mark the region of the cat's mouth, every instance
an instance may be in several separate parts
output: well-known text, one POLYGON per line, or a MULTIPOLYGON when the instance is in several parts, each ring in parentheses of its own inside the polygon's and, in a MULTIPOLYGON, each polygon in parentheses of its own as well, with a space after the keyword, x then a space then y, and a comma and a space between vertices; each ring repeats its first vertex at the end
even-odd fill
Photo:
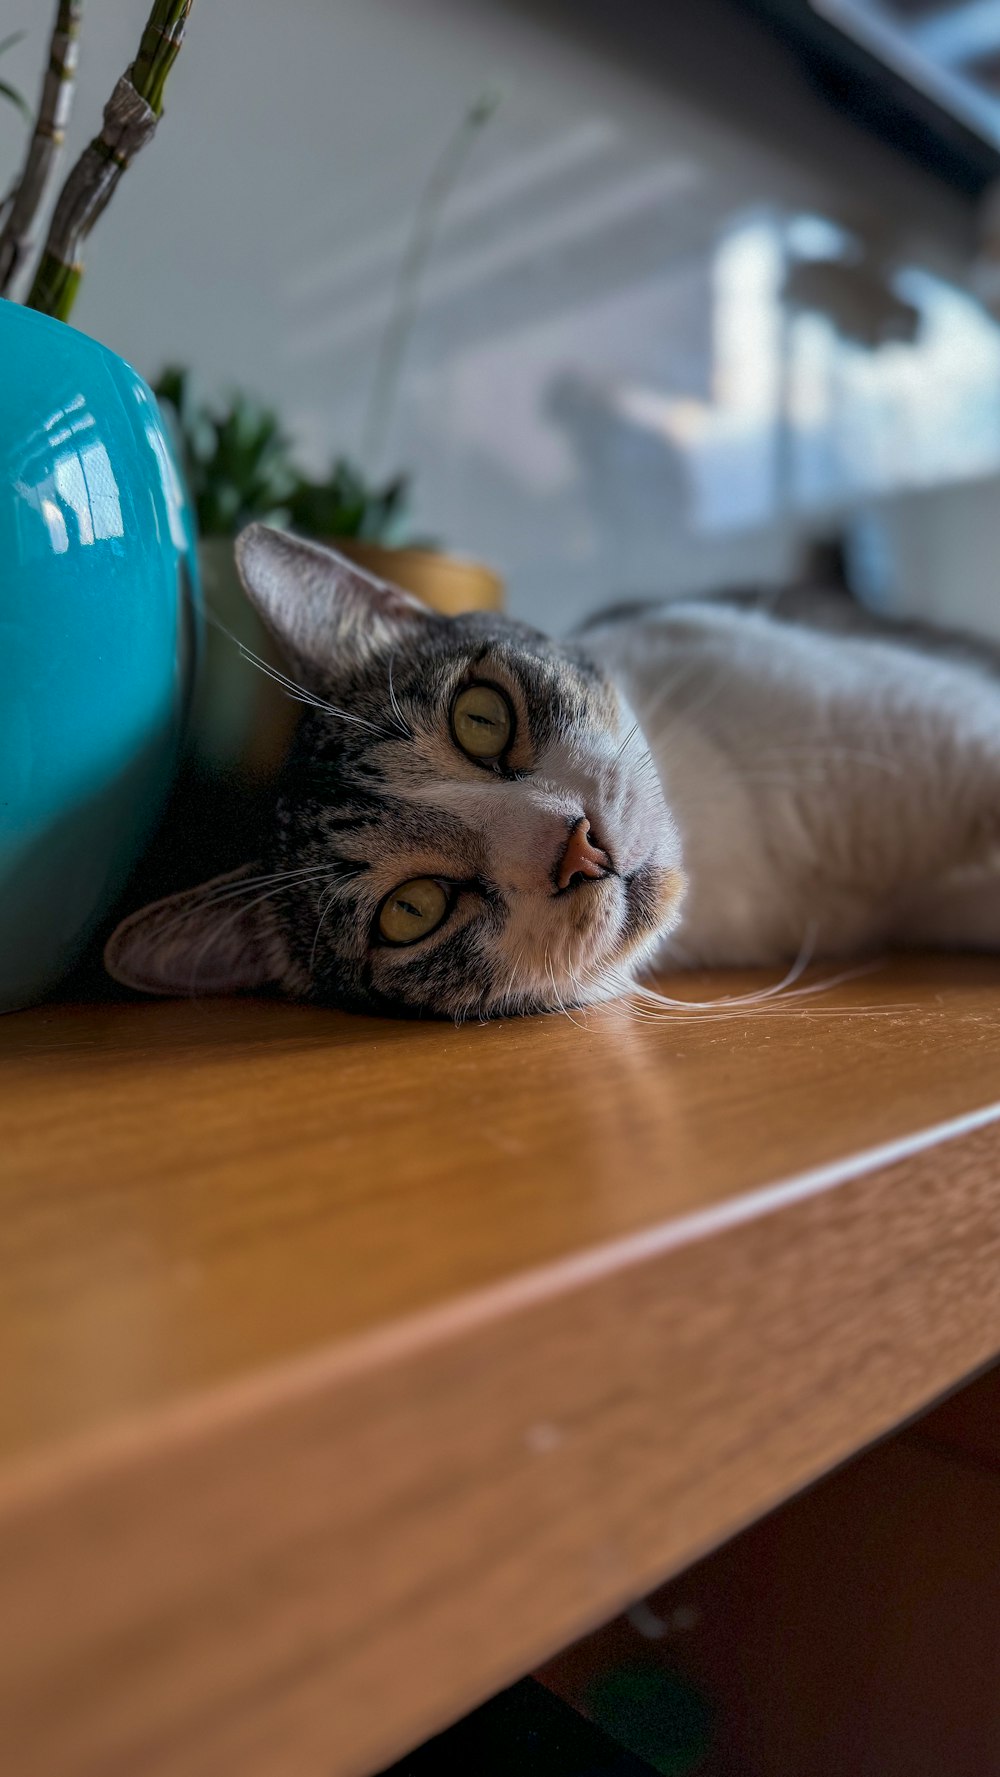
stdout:
POLYGON ((645 863, 622 879, 625 892, 625 915, 619 938, 619 959, 624 959, 658 932, 669 929, 675 922, 686 887, 686 879, 679 869, 645 863))

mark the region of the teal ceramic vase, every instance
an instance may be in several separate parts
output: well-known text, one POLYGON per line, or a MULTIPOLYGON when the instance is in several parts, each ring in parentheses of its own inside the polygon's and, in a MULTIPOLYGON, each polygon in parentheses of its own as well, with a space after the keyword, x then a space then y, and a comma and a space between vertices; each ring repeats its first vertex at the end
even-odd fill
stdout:
POLYGON ((118 356, 62 323, 0 300, 0 1008, 8 1011, 43 997, 70 969, 111 908, 156 826, 175 769, 197 643, 195 550, 192 519, 154 397, 143 381, 118 356))

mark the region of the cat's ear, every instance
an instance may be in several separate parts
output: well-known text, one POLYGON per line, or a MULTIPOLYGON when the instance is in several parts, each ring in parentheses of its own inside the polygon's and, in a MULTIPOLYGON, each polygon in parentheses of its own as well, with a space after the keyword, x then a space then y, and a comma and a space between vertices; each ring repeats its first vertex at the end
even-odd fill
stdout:
POLYGON ((395 642, 402 630, 428 622, 429 610, 407 593, 372 576, 332 550, 256 522, 242 531, 235 543, 236 564, 244 587, 258 614, 302 676, 316 681, 358 663, 373 649, 395 642))
POLYGON ((258 889, 259 865, 249 865, 196 887, 159 900, 135 912, 120 923, 106 944, 103 963, 111 976, 120 983, 143 992, 169 996, 223 994, 264 988, 275 981, 274 936, 258 889))

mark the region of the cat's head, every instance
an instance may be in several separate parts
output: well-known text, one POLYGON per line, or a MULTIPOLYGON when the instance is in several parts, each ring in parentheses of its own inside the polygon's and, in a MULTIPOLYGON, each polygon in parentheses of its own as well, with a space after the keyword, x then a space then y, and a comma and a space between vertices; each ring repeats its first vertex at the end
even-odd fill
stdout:
POLYGON ((108 944, 105 961, 114 978, 145 991, 174 994, 279 988, 295 996, 363 1011, 462 1018, 575 1006, 606 998, 621 988, 677 921, 682 891, 678 839, 645 743, 623 698, 575 646, 559 646, 527 627, 493 614, 444 618, 317 546, 254 524, 237 540, 237 563, 247 594, 282 648, 290 676, 307 700, 260 858, 234 874, 149 906, 122 922, 108 944))

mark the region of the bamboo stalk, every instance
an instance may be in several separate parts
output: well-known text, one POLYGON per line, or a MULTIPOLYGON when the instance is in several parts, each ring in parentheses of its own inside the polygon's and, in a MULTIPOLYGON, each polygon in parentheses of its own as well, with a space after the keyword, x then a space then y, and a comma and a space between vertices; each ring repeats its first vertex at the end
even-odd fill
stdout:
POLYGON ((105 107, 102 130, 83 152, 64 183, 27 301, 28 306, 65 320, 71 312, 83 273, 82 252, 87 236, 106 207, 129 164, 152 137, 162 114, 164 86, 182 43, 193 0, 155 0, 135 60, 120 79, 105 107))
POLYGON ((56 166, 72 104, 78 53, 78 42, 82 0, 59 0, 34 126, 23 165, 7 199, 7 214, 0 236, 0 293, 5 295, 30 252, 30 232, 56 166))

